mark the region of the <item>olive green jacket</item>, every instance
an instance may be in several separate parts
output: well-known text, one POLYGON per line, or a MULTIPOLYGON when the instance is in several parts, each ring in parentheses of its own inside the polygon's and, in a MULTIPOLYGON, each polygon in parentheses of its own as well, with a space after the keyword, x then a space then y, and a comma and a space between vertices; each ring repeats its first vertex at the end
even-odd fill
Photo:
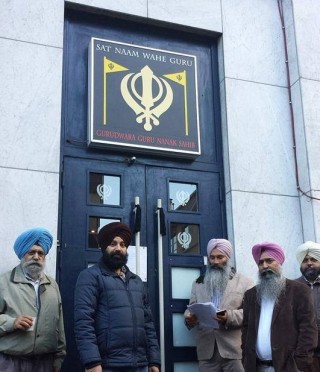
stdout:
POLYGON ((0 352, 7 354, 21 356, 27 356, 47 354, 54 354, 54 366, 59 368, 66 354, 66 349, 64 328, 61 299, 60 292, 56 281, 52 278, 44 274, 40 282, 38 293, 38 309, 35 288, 26 278, 20 264, 12 270, 0 276, 0 352), (30 331, 14 330, 14 320, 21 315, 25 315, 37 317, 34 331, 30 331))

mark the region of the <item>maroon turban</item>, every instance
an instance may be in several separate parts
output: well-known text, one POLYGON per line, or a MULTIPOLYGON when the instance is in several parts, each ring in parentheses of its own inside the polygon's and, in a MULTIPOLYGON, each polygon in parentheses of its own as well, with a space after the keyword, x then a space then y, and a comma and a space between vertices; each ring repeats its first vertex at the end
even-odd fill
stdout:
POLYGON ((131 231, 127 225, 119 222, 113 222, 111 223, 106 225, 101 228, 97 236, 97 240, 99 245, 101 249, 104 249, 108 247, 115 237, 119 237, 123 239, 124 242, 126 247, 128 247, 131 241, 132 236, 131 231))
POLYGON ((262 253, 266 253, 275 260, 281 265, 282 265, 285 259, 285 257, 284 253, 282 249, 278 244, 270 242, 263 242, 257 244, 253 246, 252 250, 252 254, 255 261, 258 264, 262 253))

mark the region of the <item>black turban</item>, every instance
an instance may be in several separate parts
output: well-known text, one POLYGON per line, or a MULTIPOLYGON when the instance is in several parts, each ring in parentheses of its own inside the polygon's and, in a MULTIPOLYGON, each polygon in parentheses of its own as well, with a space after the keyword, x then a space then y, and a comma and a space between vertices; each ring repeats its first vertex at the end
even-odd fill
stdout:
POLYGON ((128 247, 131 241, 132 236, 131 231, 127 225, 119 222, 113 222, 102 227, 99 232, 97 236, 97 240, 99 245, 101 249, 104 249, 108 247, 115 237, 119 237, 123 239, 124 242, 126 247, 128 247))

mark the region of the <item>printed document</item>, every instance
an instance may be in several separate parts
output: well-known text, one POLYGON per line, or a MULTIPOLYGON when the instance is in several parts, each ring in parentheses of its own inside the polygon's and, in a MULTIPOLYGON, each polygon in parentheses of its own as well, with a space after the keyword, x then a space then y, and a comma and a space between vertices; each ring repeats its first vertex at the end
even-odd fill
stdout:
POLYGON ((215 328, 219 328, 219 322, 215 319, 217 310, 213 304, 214 303, 208 302, 206 303, 195 303, 187 306, 188 309, 192 314, 196 315, 199 322, 199 325, 203 327, 215 328))

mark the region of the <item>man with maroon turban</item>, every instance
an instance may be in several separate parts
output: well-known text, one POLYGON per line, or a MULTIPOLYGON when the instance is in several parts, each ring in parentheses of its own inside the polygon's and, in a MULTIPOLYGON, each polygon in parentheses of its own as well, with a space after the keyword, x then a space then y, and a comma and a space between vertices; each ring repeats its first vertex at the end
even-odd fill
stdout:
POLYGON ((126 371, 139 372, 159 372, 160 362, 160 355, 157 337, 143 282, 138 276, 130 271, 126 265, 128 256, 128 248, 131 241, 131 232, 128 226, 119 222, 113 222, 101 228, 98 234, 97 238, 102 254, 100 261, 95 265, 82 271, 78 278, 75 291, 75 305, 74 316, 76 341, 80 358, 87 372, 122 372, 126 371))
POLYGON ((235 269, 231 267, 230 261, 233 251, 231 243, 227 240, 223 239, 211 239, 208 243, 207 248, 208 262, 205 275, 198 278, 192 285, 191 296, 189 304, 212 302, 215 308, 224 310, 215 317, 219 324, 216 328, 206 326, 197 320, 196 315, 191 313, 188 309, 185 312, 185 321, 188 328, 196 327, 197 331, 197 353, 199 364, 199 372, 243 371, 241 360, 241 329, 243 312, 242 309, 242 302, 245 291, 253 286, 253 281, 239 273, 236 273, 235 269))
POLYGON ((312 372, 312 362, 313 350, 317 344, 317 330, 313 302, 310 293, 303 284, 285 278, 282 274, 282 265, 285 259, 284 252, 278 244, 270 242, 262 242, 253 246, 252 254, 259 271, 258 285, 247 291, 244 296, 243 313, 242 338, 243 364, 246 372, 312 372))

